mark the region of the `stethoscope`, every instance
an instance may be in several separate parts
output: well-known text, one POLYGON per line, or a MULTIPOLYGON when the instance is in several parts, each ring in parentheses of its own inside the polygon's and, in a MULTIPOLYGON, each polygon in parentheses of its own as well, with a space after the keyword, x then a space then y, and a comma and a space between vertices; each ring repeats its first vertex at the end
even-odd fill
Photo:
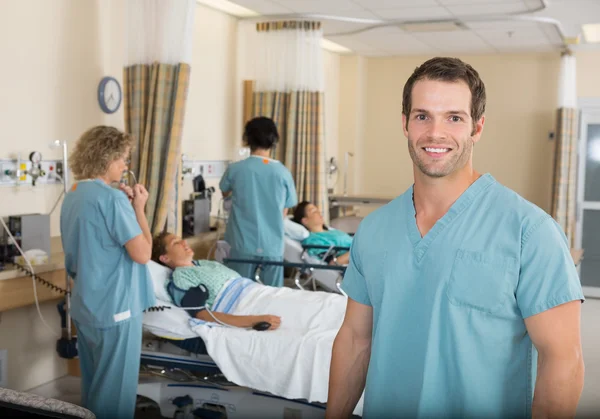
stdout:
POLYGON ((125 170, 123 173, 120 183, 123 184, 127 184, 126 180, 125 180, 127 175, 130 175, 133 179, 134 183, 131 185, 128 186, 133 186, 137 184, 137 179, 133 171, 129 170, 125 170))

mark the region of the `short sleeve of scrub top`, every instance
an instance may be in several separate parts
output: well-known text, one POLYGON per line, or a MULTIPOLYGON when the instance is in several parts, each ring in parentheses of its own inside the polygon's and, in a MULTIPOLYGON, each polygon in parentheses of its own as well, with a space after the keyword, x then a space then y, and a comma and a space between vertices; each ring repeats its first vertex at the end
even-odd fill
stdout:
POLYGON ((539 219, 524 233, 521 251, 521 272, 516 292, 516 299, 523 318, 525 318, 538 314, 551 308, 575 300, 584 300, 577 271, 570 253, 567 239, 559 225, 549 215, 545 215, 539 219))
POLYGON ((285 204, 285 208, 291 208, 297 205, 298 201, 297 198, 297 194, 293 178, 291 174, 288 170, 284 168, 285 172, 285 176, 284 176, 286 195, 285 204))
POLYGON ((111 236, 122 246, 132 239, 143 233, 138 223, 132 206, 125 194, 117 194, 114 198, 110 205, 106 210, 105 214, 106 220, 111 236))
POLYGON ((370 299, 362 265, 360 248, 361 244, 361 240, 363 235, 361 225, 358 229, 353 241, 350 251, 349 263, 343 278, 342 288, 352 300, 353 300, 364 305, 372 305, 370 299))

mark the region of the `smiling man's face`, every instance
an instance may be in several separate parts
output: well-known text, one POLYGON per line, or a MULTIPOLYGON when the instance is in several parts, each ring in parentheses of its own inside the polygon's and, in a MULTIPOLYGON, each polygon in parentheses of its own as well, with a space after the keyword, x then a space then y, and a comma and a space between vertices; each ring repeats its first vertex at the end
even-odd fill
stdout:
POLYGON ((410 155, 416 168, 426 176, 435 178, 446 177, 472 165, 473 144, 480 139, 484 121, 484 116, 474 124, 471 117, 471 93, 467 84, 461 81, 451 82, 423 79, 415 83, 412 92, 412 108, 407 120, 403 114, 403 123, 404 133, 408 140, 408 146, 410 155))

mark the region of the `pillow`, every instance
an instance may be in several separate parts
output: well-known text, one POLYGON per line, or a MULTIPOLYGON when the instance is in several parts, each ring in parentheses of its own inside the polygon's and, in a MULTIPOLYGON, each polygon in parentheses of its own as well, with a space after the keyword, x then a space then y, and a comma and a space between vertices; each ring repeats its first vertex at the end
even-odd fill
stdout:
POLYGON ((172 270, 169 268, 151 260, 147 265, 149 270, 153 285, 155 295, 158 300, 165 302, 172 303, 172 300, 168 293, 166 289, 166 285, 169 280, 171 276, 172 270))
POLYGON ((301 241, 305 239, 309 236, 310 232, 302 225, 291 220, 287 218, 284 218, 284 231, 285 235, 296 241, 301 241))
POLYGON ((170 309, 165 309, 161 311, 152 311, 144 313, 144 317, 143 321, 144 329, 149 331, 156 336, 168 339, 173 339, 180 340, 198 337, 198 335, 194 333, 189 324, 190 316, 186 311, 169 303, 161 302, 156 305, 171 307, 170 309))

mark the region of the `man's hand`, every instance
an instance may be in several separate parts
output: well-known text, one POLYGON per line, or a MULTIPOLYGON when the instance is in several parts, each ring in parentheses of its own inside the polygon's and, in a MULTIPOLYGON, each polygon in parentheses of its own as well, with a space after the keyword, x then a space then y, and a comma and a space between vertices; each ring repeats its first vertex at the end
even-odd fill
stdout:
POLYGON ((149 195, 148 192, 144 186, 140 184, 136 184, 133 188, 133 192, 134 196, 132 201, 134 209, 137 211, 144 211, 147 200, 149 195))
POLYGON ((120 183, 119 185, 119 189, 124 192, 127 196, 130 202, 132 202, 134 197, 134 193, 132 188, 127 185, 123 183, 120 183))

